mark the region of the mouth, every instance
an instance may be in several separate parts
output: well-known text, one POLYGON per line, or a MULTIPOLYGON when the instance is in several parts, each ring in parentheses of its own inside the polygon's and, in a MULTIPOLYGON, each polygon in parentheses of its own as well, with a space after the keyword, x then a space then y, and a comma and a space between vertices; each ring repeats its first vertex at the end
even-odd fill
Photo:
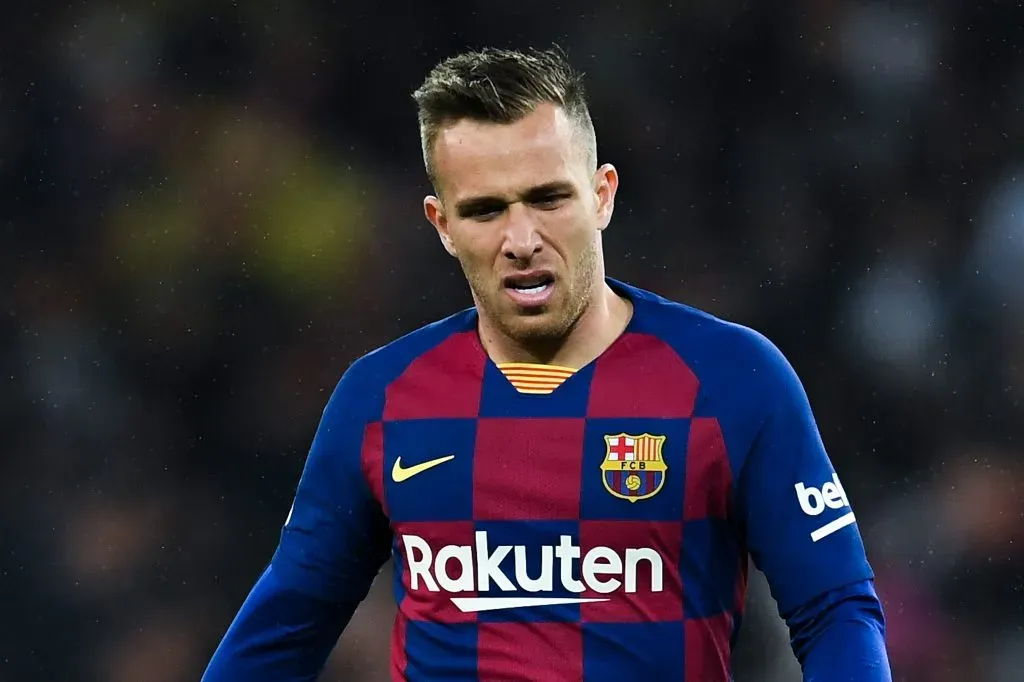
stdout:
POLYGON ((519 273, 505 277, 503 283, 506 292, 514 301, 522 307, 536 307, 545 305, 554 289, 555 278, 552 273, 545 271, 533 271, 525 273, 519 273))

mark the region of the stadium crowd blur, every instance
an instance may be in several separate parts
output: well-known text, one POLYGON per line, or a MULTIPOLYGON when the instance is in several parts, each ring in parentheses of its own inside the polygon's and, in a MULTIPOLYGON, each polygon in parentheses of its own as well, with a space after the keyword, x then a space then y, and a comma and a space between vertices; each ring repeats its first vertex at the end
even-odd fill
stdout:
MULTIPOLYGON (((174 682, 196 680, 243 597, 271 555, 321 410, 337 378, 357 355, 470 303, 460 273, 420 214, 425 184, 410 93, 437 59, 468 46, 561 44, 587 74, 602 160, 616 163, 624 179, 606 243, 610 274, 754 327, 772 337, 804 378, 829 449, 857 512, 886 606, 893 671, 902 682, 1024 681, 1024 34, 1020 2, 682 2, 492 3, 469 0, 411 4, 123 1, 5 5, 0 80, 0 166, 4 214, 0 261, 4 323, 0 328, 4 425, 0 511, 5 538, 0 573, 0 681, 174 682)), ((325 680, 386 680, 391 578, 386 570, 333 656, 325 680)), ((783 627, 763 584, 756 578, 736 666, 738 682, 799 680, 783 627)))

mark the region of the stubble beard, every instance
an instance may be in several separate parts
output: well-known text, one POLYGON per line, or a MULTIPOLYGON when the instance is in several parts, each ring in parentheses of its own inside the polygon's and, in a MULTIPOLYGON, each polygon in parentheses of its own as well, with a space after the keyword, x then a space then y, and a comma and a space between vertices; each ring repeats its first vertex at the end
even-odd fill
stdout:
POLYGON ((489 288, 490 273, 484 275, 473 272, 463 263, 463 270, 479 310, 501 335, 526 350, 534 351, 538 355, 553 353, 565 341, 593 300, 594 290, 594 279, 597 273, 599 258, 598 246, 594 242, 581 254, 571 281, 559 280, 558 286, 564 287, 569 284, 568 291, 556 292, 554 304, 556 308, 534 315, 521 313, 499 298, 506 295, 500 286, 496 289, 489 288))

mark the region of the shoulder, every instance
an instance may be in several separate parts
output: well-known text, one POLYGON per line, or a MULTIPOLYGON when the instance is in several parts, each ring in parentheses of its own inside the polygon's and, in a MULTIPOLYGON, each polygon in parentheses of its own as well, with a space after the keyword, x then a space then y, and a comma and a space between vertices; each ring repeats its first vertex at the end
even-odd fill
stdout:
POLYGON ((475 328, 475 312, 470 308, 417 329, 363 355, 352 364, 344 377, 359 383, 361 388, 383 387, 395 380, 399 376, 416 360, 429 353, 462 332, 472 332, 475 328))
MULTIPOLYGON (((334 404, 345 405, 346 411, 359 413, 369 419, 380 418, 387 388, 401 377, 419 360, 432 355, 475 329, 475 313, 471 308, 419 328, 367 353, 355 360, 343 374, 334 391, 328 409, 334 404)), ((457 356, 460 349, 453 348, 450 355, 457 356)))
POLYGON ((762 333, 748 326, 724 319, 689 305, 640 289, 629 287, 627 293, 633 300, 637 319, 634 327, 636 331, 653 335, 671 347, 696 376, 699 382, 706 388, 717 386, 757 393, 776 390, 780 381, 784 381, 793 373, 790 364, 778 347, 762 333))

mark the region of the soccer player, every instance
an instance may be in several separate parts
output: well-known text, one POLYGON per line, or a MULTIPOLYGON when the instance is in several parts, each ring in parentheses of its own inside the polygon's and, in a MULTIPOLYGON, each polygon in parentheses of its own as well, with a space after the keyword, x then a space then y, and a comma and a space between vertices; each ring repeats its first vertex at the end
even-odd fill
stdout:
POLYGON ((426 216, 464 272, 475 305, 360 358, 346 371, 325 408, 276 551, 209 663, 205 682, 286 682, 315 679, 353 612, 388 558, 394 559, 394 593, 398 609, 391 633, 391 678, 414 681, 509 680, 673 680, 723 682, 731 679, 730 651, 741 622, 748 554, 767 576, 807 680, 818 682, 890 681, 881 608, 849 500, 825 451, 802 385, 782 354, 759 333, 605 276, 601 235, 611 221, 619 177, 613 165, 598 165, 595 136, 580 77, 558 50, 517 52, 490 49, 451 57, 435 67, 415 94, 424 159, 436 195, 423 200, 426 216))

